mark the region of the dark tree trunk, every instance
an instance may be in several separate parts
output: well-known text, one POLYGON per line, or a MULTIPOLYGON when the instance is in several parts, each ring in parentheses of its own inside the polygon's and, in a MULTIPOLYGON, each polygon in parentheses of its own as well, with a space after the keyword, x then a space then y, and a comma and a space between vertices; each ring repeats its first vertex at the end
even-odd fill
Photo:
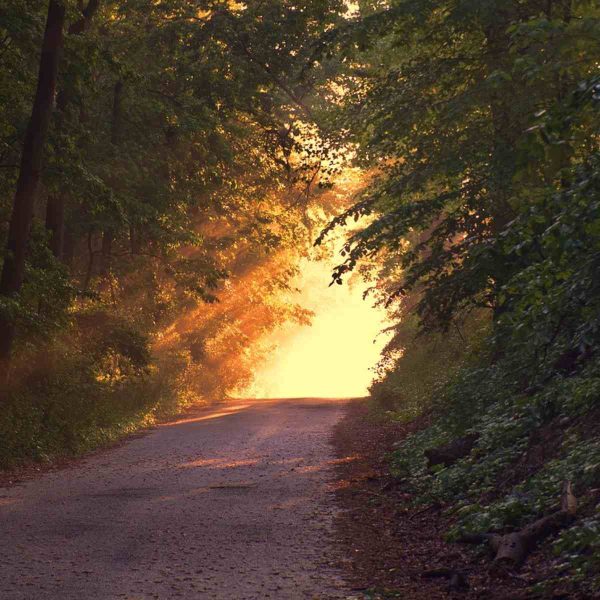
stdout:
MULTIPOLYGON (((65 8, 62 3, 56 0, 50 0, 45 31, 42 46, 37 87, 33 107, 24 142, 17 185, 9 228, 5 258, 0 279, 0 296, 15 296, 20 290, 24 279, 26 254, 35 201, 38 189, 43 159, 43 154, 55 93, 59 60, 63 41, 63 33, 65 18, 65 8)), ((15 335, 15 323, 7 314, 0 314, 0 378, 6 380, 11 351, 15 335)))
POLYGON ((104 231, 102 238, 101 255, 102 260, 101 269, 103 274, 107 274, 109 272, 111 265, 113 234, 111 231, 107 230, 108 231, 104 231))
POLYGON ((135 228, 134 225, 130 225, 129 230, 130 251, 132 255, 139 255, 141 248, 141 243, 135 228))
POLYGON ((46 211, 46 227, 50 234, 50 248, 54 256, 59 260, 63 260, 64 234, 64 212, 65 204, 63 195, 60 194, 56 195, 51 195, 48 197, 46 211))
MULTIPOLYGON (((50 233, 50 248, 56 258, 62 261, 64 256, 65 232, 65 209, 66 199, 63 193, 55 194, 51 195, 48 199, 46 214, 46 226, 50 233)), ((69 26, 68 31, 68 35, 81 35, 87 30, 93 17, 99 8, 100 4, 100 0, 90 0, 85 8, 82 9, 80 18, 69 26)), ((70 95, 64 88, 57 93, 56 106, 59 117, 65 113, 71 101, 70 95)))
MULTIPOLYGON (((515 164, 515 149, 516 141, 522 130, 516 117, 514 103, 510 97, 506 97, 501 91, 491 92, 490 99, 491 122, 493 134, 493 145, 491 151, 491 178, 490 185, 493 190, 492 204, 489 208, 492 219, 491 227, 496 235, 505 229, 508 222, 514 218, 514 211, 510 203, 511 191, 511 183, 513 179, 515 164)), ((486 31, 487 53, 487 70, 489 74, 504 67, 510 50, 510 37, 506 31, 513 17, 509 8, 504 12, 499 12, 493 24, 486 31)))
POLYGON ((442 464, 447 467, 470 454, 479 438, 479 434, 472 433, 457 439, 446 445, 441 446, 425 450, 424 455, 428 460, 428 466, 431 467, 442 464))
POLYGON ((94 269, 94 261, 95 253, 93 245, 93 232, 89 230, 87 238, 88 262, 85 278, 83 284, 83 291, 87 292, 90 284, 94 269))
POLYGON ((65 228, 64 236, 63 249, 63 261, 66 266, 72 271, 75 252, 75 240, 73 235, 69 229, 65 228))
POLYGON ((114 86, 113 107, 111 134, 111 142, 113 146, 117 146, 119 142, 121 130, 123 83, 120 79, 114 86))
POLYGON ((100 4, 100 0, 89 0, 87 6, 82 10, 81 17, 69 27, 68 32, 71 35, 78 35, 84 33, 87 29, 93 17, 99 8, 100 4))
MULTIPOLYGON (((115 152, 120 138, 120 134, 122 107, 122 101, 123 83, 120 79, 114 86, 113 103, 111 131, 111 143, 115 152)), ((101 260, 101 272, 105 275, 109 272, 112 260, 112 246, 115 235, 113 230, 106 228, 102 235, 101 260)), ((117 181, 111 181, 112 189, 116 189, 117 181)))

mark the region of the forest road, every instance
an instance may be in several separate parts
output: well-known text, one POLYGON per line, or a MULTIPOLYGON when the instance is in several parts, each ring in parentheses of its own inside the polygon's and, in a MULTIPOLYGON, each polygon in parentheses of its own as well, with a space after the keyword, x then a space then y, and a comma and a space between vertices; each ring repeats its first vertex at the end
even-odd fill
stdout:
POLYGON ((240 402, 194 413, 135 439, 77 462, 74 466, 45 474, 15 487, 0 489, 0 599, 5 600, 219 599, 334 599, 351 597, 336 567, 336 552, 331 533, 336 510, 331 489, 334 459, 329 443, 330 432, 344 412, 344 400, 294 399, 240 402))

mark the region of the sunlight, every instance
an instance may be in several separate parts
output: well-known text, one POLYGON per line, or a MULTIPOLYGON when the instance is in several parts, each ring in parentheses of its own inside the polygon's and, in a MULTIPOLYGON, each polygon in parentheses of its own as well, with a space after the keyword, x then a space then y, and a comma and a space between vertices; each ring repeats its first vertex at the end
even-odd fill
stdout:
POLYGON ((270 337, 274 350, 270 360, 257 372, 254 384, 243 392, 249 396, 265 398, 298 397, 359 397, 367 395, 369 385, 373 377, 372 369, 376 364, 388 337, 380 332, 386 325, 386 317, 384 309, 373 308, 371 298, 364 300, 363 295, 366 285, 358 282, 328 287, 335 258, 328 260, 316 261, 304 260, 301 269, 302 275, 296 285, 301 291, 300 297, 294 300, 315 313, 311 327, 289 324, 270 337))
POLYGON ((250 405, 245 404, 241 405, 234 405, 223 408, 218 411, 210 412, 209 413, 198 417, 198 416, 187 417, 162 424, 161 427, 171 427, 183 424, 193 423, 211 420, 233 415, 249 406, 250 405))

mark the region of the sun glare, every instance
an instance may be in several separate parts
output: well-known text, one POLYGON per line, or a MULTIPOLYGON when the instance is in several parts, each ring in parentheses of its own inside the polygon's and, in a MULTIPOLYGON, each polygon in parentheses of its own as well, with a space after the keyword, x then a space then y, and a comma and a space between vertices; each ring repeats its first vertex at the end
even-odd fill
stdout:
POLYGON ((315 313, 311 326, 287 325, 272 336, 273 354, 258 372, 254 384, 243 394, 263 398, 300 397, 359 397, 367 394, 367 389, 373 377, 372 367, 377 363, 381 350, 388 338, 380 332, 385 326, 385 310, 373 308, 371 299, 363 300, 364 285, 355 284, 328 287, 332 268, 331 261, 314 261, 304 260, 301 269, 301 276, 297 285, 302 291, 298 302, 315 313))

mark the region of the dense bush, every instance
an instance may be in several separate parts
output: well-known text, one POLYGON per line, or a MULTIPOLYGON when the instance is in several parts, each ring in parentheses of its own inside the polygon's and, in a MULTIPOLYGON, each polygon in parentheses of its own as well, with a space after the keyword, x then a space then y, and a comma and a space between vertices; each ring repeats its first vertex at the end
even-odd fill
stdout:
MULTIPOLYGON (((555 540, 553 548, 559 558, 555 574, 585 580, 587 586, 600 590, 600 580, 595 579, 600 556, 595 491, 600 485, 600 443, 597 432, 600 421, 600 370, 598 329, 599 299, 597 271, 600 254, 600 196, 598 154, 594 153, 567 175, 564 189, 526 207, 501 236, 503 245, 521 267, 501 290, 503 309, 488 339, 490 353, 479 353, 478 364, 452 369, 445 353, 433 354, 417 369, 402 356, 372 389, 377 402, 387 383, 407 377, 419 378, 419 370, 440 372, 445 385, 431 389, 432 396, 419 399, 420 408, 434 406, 434 424, 410 436, 399 445, 392 462, 395 475, 406 480, 418 503, 441 502, 453 516, 453 525, 447 535, 453 540, 465 533, 501 532, 521 527, 557 507, 562 481, 572 481, 581 502, 581 517, 555 540), (450 467, 428 468, 424 452, 470 432, 477 432, 480 436, 471 454, 450 467)), ((415 410, 399 391, 393 408, 401 416, 414 414, 415 410)))

